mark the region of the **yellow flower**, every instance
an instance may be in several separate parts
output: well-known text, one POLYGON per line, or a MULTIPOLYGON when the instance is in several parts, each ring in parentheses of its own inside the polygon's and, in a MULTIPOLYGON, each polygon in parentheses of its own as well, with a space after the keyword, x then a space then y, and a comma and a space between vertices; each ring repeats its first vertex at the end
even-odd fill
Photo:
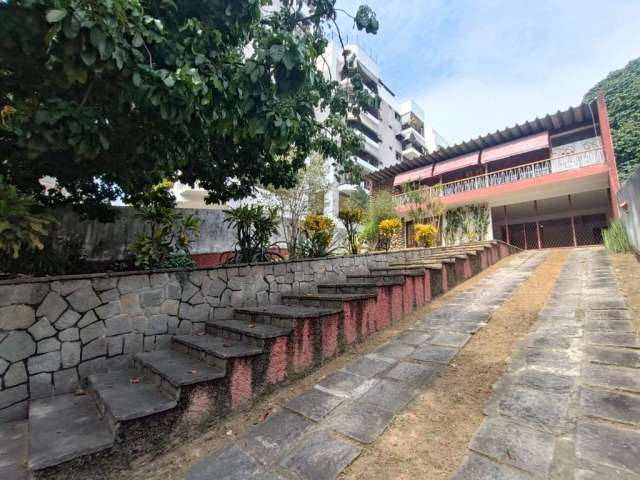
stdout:
POLYGON ((431 224, 416 224, 414 230, 414 237, 416 242, 419 246, 426 247, 431 247, 435 245, 437 238, 438 231, 437 227, 431 224))

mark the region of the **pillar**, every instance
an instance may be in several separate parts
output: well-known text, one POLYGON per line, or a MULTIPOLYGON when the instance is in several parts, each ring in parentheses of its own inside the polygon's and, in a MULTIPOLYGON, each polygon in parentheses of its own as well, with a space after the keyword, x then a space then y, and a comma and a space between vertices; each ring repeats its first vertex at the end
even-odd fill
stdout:
POLYGON ((505 220, 506 238, 506 243, 509 244, 510 244, 509 225, 508 220, 507 207, 505 204, 504 209, 505 220))
POLYGON ((573 246, 577 248, 577 239, 575 225, 574 213, 573 209, 572 200, 571 194, 568 194, 568 199, 570 208, 571 216, 571 222, 573 241, 573 246))
POLYGON ((616 159, 606 102, 604 96, 600 95, 597 100, 598 119, 602 141, 605 160, 608 170, 611 206, 613 219, 619 218, 617 195, 619 188, 619 183, 616 159))
POLYGON ((534 200, 534 205, 536 224, 536 229, 537 239, 538 249, 542 249, 541 241, 540 228, 538 214, 538 209, 537 200, 534 200))

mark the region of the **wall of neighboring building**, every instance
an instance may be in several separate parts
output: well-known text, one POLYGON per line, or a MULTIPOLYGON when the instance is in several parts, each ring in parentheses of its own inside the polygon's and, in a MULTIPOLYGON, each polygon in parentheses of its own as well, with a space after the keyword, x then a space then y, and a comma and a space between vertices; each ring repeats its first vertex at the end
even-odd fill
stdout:
POLYGON ((624 182, 618 192, 618 203, 623 206, 620 209, 620 218, 624 225, 631 243, 635 251, 640 255, 640 167, 635 173, 624 182))

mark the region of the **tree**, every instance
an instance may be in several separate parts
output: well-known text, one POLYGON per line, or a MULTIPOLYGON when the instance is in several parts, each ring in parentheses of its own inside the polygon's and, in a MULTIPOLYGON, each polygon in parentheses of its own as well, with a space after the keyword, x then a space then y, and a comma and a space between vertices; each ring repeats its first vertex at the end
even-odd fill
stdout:
POLYGON ((606 97, 620 178, 623 180, 630 176, 640 165, 640 58, 631 61, 622 69, 612 72, 589 91, 584 98, 584 102, 592 102, 601 92, 606 97))
MULTIPOLYGON (((221 202, 249 195, 256 184, 291 187, 306 158, 315 151, 335 160, 340 172, 352 169, 351 155, 362 142, 345 124, 346 115, 372 100, 357 81, 349 90, 333 79, 325 78, 316 66, 326 46, 328 29, 337 29, 335 0, 280 0, 274 7, 269 0, 6 0, 0 3, 0 173, 21 193, 33 195, 46 204, 70 204, 93 217, 109 218, 111 202, 120 197, 134 204, 138 195, 165 179, 199 185, 208 191, 207 202, 221 202), (44 176, 55 177, 57 186, 46 194, 38 181, 44 176)), ((379 23, 370 8, 361 5, 353 19, 356 28, 375 34, 379 23)))
POLYGON ((274 203, 281 213, 282 221, 282 233, 287 246, 289 258, 294 258, 298 257, 301 236, 302 220, 308 213, 322 213, 324 205, 324 194, 328 187, 326 163, 320 155, 312 155, 305 166, 297 172, 295 185, 291 188, 277 188, 270 186, 266 188, 269 195, 265 202, 274 203))

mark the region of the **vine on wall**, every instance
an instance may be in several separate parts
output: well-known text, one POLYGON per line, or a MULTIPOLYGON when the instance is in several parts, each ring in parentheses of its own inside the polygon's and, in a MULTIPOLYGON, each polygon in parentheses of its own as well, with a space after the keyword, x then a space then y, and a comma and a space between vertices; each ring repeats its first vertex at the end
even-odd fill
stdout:
POLYGON ((446 211, 446 216, 445 237, 447 244, 451 245, 471 241, 481 241, 485 240, 488 232, 489 222, 489 208, 485 205, 470 205, 446 211))

